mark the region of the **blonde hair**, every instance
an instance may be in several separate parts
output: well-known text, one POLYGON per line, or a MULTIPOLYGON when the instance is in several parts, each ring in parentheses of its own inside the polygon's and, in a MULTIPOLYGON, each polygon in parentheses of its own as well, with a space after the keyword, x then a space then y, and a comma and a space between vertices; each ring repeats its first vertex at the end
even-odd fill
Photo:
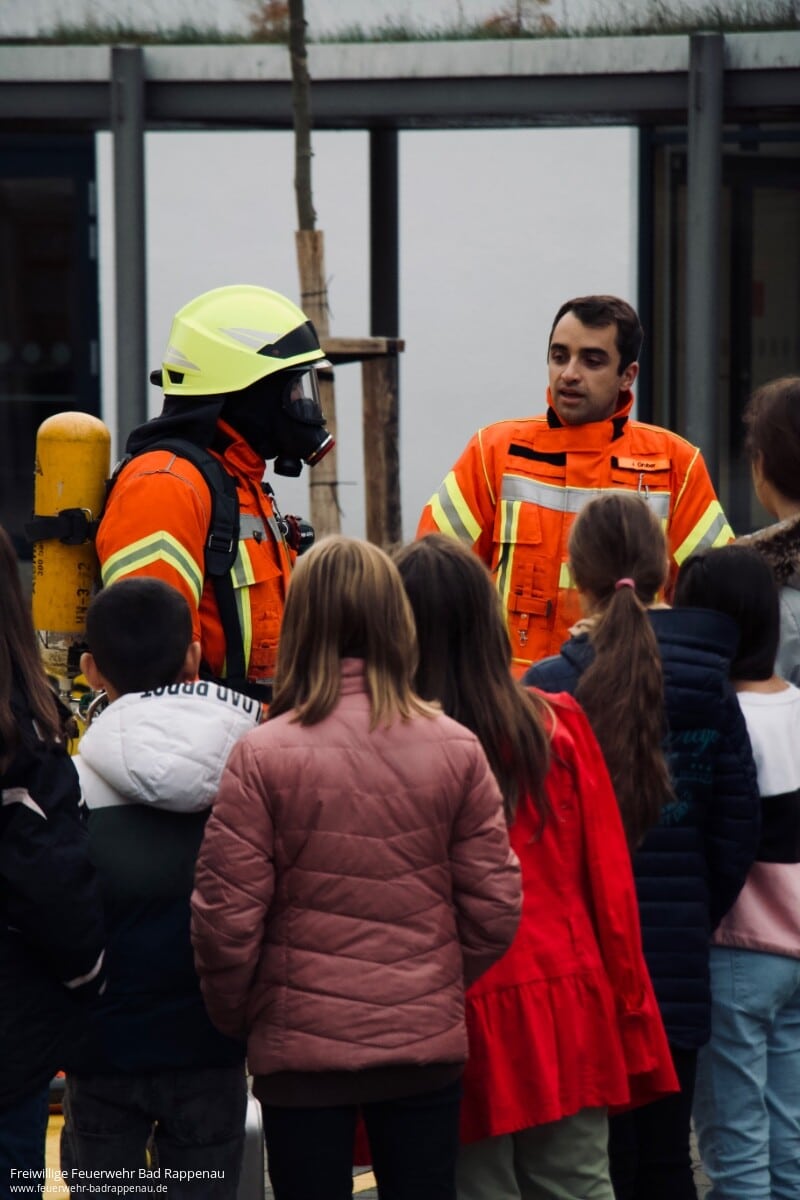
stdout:
POLYGON ((382 550, 366 541, 336 535, 323 539, 298 561, 288 593, 278 652, 274 694, 269 718, 291 710, 299 723, 310 726, 326 718, 339 700, 342 659, 351 657, 364 659, 366 685, 371 704, 371 728, 416 715, 433 716, 439 709, 421 700, 412 689, 418 654, 413 614, 396 567, 382 550))

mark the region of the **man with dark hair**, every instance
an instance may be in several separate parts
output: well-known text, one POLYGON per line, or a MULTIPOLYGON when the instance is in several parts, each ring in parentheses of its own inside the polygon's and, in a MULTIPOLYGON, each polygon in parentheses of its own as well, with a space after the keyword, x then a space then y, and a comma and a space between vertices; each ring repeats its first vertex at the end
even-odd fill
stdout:
POLYGON ((636 311, 618 297, 599 295, 570 299, 557 311, 548 342, 549 385, 545 415, 495 423, 478 431, 423 511, 417 535, 438 531, 463 540, 492 569, 506 614, 515 673, 557 650, 581 612, 567 562, 567 542, 572 521, 585 503, 606 490, 639 493, 651 504, 664 525, 670 554, 670 584, 689 553, 725 544, 733 536, 698 449, 670 431, 629 419, 643 333, 636 311))

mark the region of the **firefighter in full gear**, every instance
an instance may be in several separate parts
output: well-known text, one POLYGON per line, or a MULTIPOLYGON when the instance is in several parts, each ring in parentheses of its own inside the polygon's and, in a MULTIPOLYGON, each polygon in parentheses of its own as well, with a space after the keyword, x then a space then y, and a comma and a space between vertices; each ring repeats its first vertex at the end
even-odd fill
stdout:
POLYGON ((258 286, 218 287, 190 302, 175 315, 161 371, 150 375, 164 390, 162 414, 134 430, 127 441, 127 454, 114 478, 96 540, 104 586, 131 575, 153 575, 177 587, 188 599, 203 657, 202 674, 263 699, 269 697, 287 586, 299 543, 297 520, 280 515, 271 487, 264 479, 266 461, 273 460, 276 473, 298 476, 304 463, 313 467, 333 445, 320 406, 316 370, 328 366, 313 326, 300 309, 282 295, 258 286))
POLYGON ((696 551, 727 543, 733 536, 698 449, 670 431, 630 419, 642 332, 637 314, 626 302, 610 296, 590 296, 567 301, 555 316, 548 344, 549 385, 545 415, 490 424, 474 436, 422 513, 417 536, 436 531, 464 540, 491 569, 506 613, 515 674, 522 675, 530 664, 557 652, 580 613, 579 598, 569 573, 567 549, 571 523, 584 504, 605 490, 635 492, 651 505, 663 523, 670 552, 670 586, 682 561, 696 551))

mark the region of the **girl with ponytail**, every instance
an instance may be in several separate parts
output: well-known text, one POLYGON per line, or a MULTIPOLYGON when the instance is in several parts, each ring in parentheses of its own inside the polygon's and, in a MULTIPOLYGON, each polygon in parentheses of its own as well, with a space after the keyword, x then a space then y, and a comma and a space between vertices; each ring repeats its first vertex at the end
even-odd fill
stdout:
POLYGON ((666 1029, 681 1091, 640 1109, 612 1118, 609 1149, 616 1200, 696 1200, 688 1143, 697 1053, 710 1036, 709 937, 738 895, 757 848, 758 798, 753 760, 742 715, 727 674, 739 640, 735 623, 723 614, 700 609, 672 610, 658 600, 667 578, 667 551, 662 525, 642 496, 607 492, 590 501, 576 518, 569 540, 570 566, 585 614, 558 655, 532 666, 524 682, 550 692, 570 691, 582 704, 604 753, 620 806, 636 879, 644 950, 666 1029))
POLYGON ((628 498, 609 493, 590 504, 584 519, 575 522, 569 544, 571 570, 587 612, 592 613, 585 625, 595 655, 576 683, 575 694, 589 718, 609 766, 630 847, 635 850, 649 827, 657 823, 662 807, 674 796, 662 743, 666 729, 662 664, 657 639, 647 611, 666 582, 668 562, 664 537, 657 517, 644 502, 625 503, 628 498), (637 721, 630 722, 630 713, 637 713, 637 721))

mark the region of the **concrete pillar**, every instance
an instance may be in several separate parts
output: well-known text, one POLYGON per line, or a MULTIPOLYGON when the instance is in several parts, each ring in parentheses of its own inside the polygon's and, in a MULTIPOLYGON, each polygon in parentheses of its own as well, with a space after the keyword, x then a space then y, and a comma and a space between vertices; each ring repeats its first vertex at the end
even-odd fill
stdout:
POLYGON ((144 156, 144 73, 142 47, 116 46, 112 48, 112 92, 111 115, 114 169, 117 366, 117 428, 120 449, 133 427, 147 420, 146 251, 144 156))
POLYGON ((701 449, 713 481, 718 484, 719 451, 720 277, 721 241, 721 205, 724 35, 711 33, 697 33, 690 36, 688 135, 687 242, 686 282, 686 436, 701 449))

